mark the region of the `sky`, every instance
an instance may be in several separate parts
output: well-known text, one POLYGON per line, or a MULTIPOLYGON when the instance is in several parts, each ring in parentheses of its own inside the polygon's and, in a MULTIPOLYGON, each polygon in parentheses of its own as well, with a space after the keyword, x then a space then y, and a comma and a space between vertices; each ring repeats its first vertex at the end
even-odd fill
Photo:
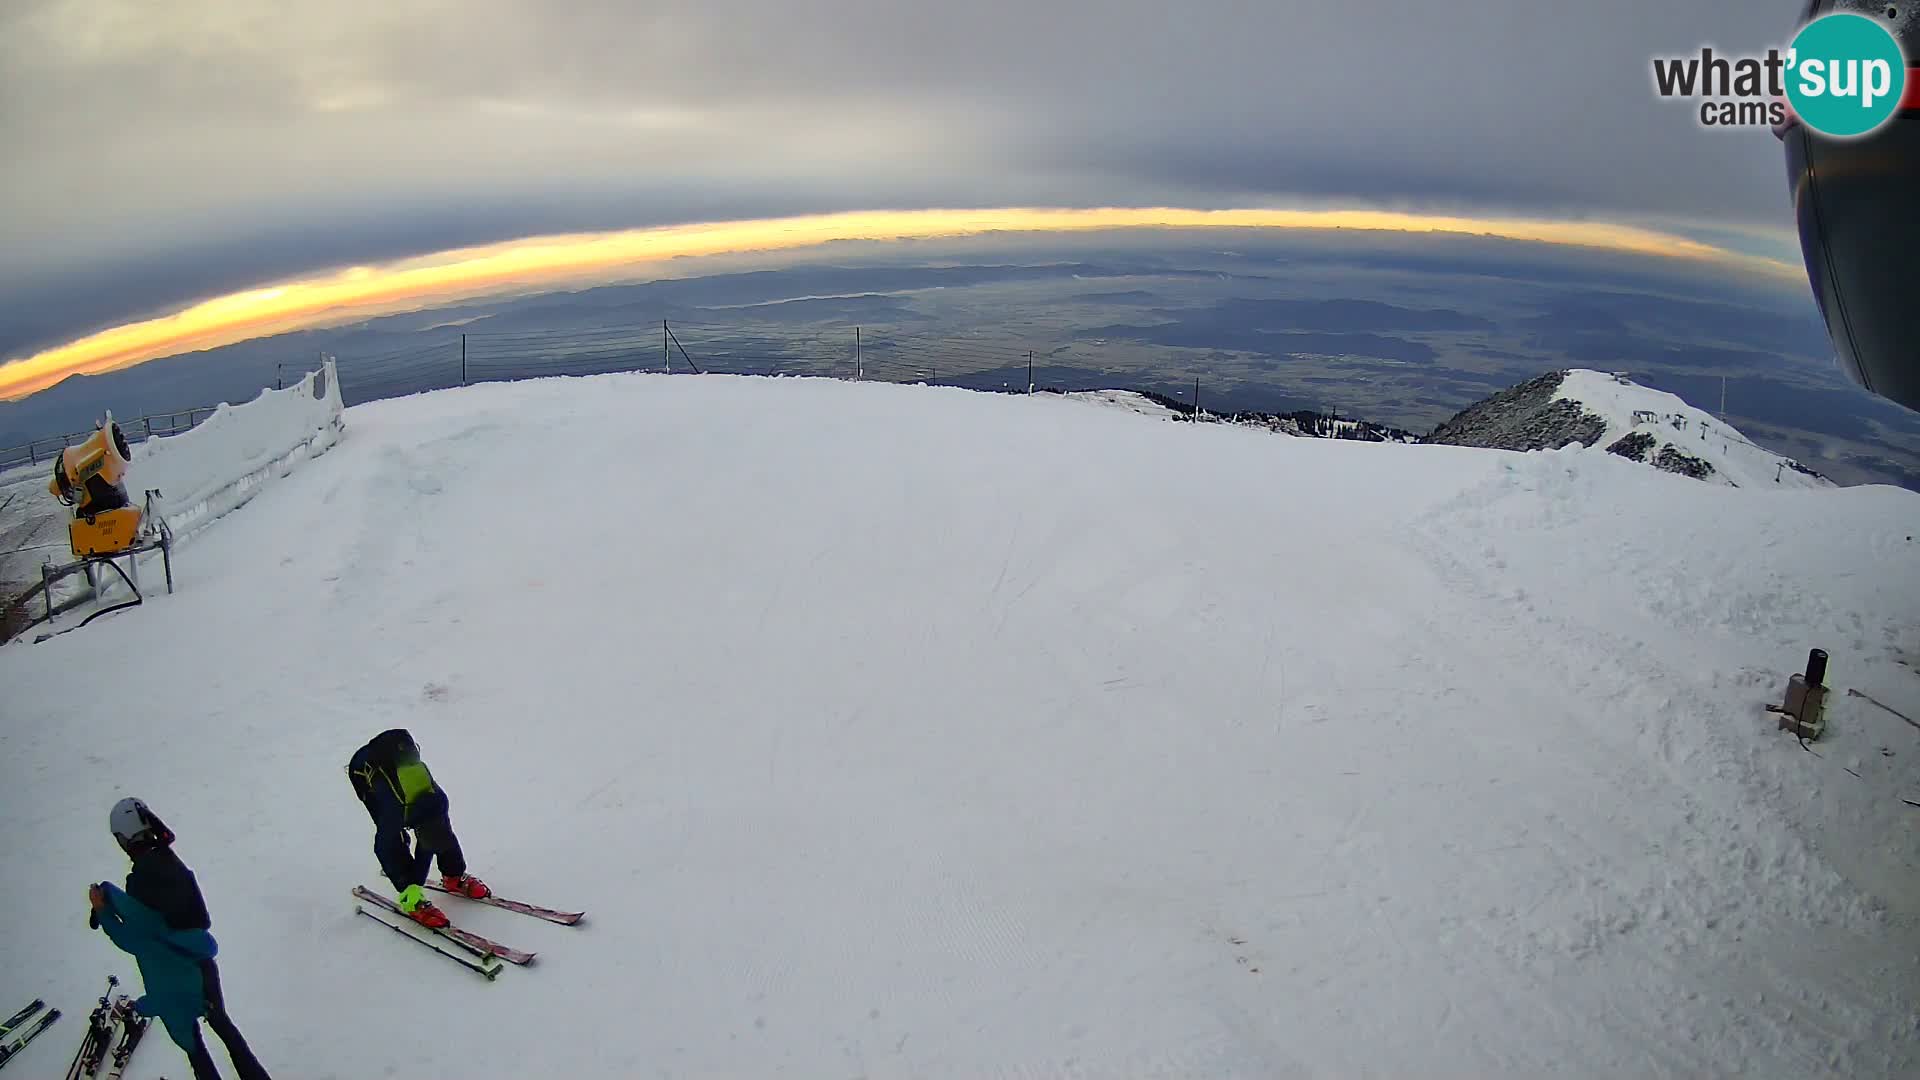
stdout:
POLYGON ((116 327, 170 315, 201 301, 467 248, 535 237, 844 212, 1017 207, 1324 208, 1464 218, 1620 224, 1698 238, 1754 237, 1762 249, 1790 236, 1791 214, 1779 146, 1766 130, 1703 130, 1691 108, 1653 95, 1652 56, 1765 49, 1791 36, 1799 0, 1623 0, 1567 4, 1490 0, 1385 0, 1304 6, 1259 0, 1055 0, 820 0, 722 0, 644 4, 626 0, 330 0, 329 4, 175 0, 7 0, 0 13, 0 331, 0 359, 18 361, 116 327))

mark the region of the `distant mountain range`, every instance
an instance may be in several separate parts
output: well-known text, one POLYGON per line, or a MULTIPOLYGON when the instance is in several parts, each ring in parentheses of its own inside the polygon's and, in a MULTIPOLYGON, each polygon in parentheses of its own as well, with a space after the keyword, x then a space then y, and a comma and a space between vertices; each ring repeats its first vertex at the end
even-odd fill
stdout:
POLYGON ((1478 401, 1423 436, 1399 428, 1334 413, 1303 411, 1275 414, 1247 411, 1211 414, 1186 401, 1153 390, 1114 390, 1065 394, 1171 420, 1224 423, 1260 427, 1293 436, 1370 441, 1453 445, 1524 452, 1577 445, 1594 448, 1650 467, 1715 484, 1736 487, 1833 487, 1832 481, 1792 459, 1758 446, 1730 425, 1668 393, 1642 386, 1622 375, 1583 369, 1551 371, 1478 401))

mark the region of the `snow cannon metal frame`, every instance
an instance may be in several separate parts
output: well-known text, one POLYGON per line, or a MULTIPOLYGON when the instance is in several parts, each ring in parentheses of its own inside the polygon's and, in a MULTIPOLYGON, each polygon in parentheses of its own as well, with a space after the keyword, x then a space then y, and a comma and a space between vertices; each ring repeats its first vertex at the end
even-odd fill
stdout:
POLYGON ((146 490, 142 505, 134 506, 124 486, 132 455, 126 436, 109 411, 88 439, 63 451, 54 461, 48 492, 73 511, 68 530, 73 562, 43 565, 38 590, 45 603, 44 613, 28 625, 49 624, 58 616, 104 596, 107 568, 115 572, 128 588, 131 598, 94 610, 81 621, 80 627, 100 616, 143 603, 139 582, 138 556, 157 549, 162 555, 168 593, 174 591, 171 564, 172 533, 164 517, 152 509, 156 490, 146 490), (86 577, 87 589, 67 601, 55 603, 54 584, 77 573, 86 577))

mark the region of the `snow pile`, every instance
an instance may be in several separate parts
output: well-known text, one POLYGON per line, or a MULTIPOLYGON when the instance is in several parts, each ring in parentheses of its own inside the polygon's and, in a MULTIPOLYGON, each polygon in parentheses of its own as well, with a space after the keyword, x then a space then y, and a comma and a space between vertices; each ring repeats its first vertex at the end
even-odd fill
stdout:
POLYGON ((1421 441, 1419 437, 1408 431, 1363 420, 1340 419, 1328 415, 1312 413, 1295 413, 1288 417, 1275 419, 1272 423, 1276 429, 1306 436, 1324 438, 1413 443, 1421 441))
POLYGON ((1100 390, 1096 391, 1074 391, 1056 395, 1071 401, 1105 407, 1121 409, 1158 419, 1171 419, 1180 415, 1175 411, 1135 391, 1119 390, 1100 390))
MULTIPOLYGON (((1920 710, 1912 650, 1920 636, 1920 495, 1891 487, 1761 493, 1680 483, 1602 452, 1513 453, 1293 438, 1228 425, 1140 423, 1126 412, 1032 397, 825 380, 618 375, 486 385, 354 407, 354 437, 209 529, 177 562, 179 591, 47 643, 0 648, 0 817, 9 824, 0 899, 0 1014, 39 994, 75 1017, 28 1052, 23 1076, 57 1070, 104 973, 132 969, 84 920, 84 884, 124 872, 104 819, 120 794, 141 794, 167 819, 208 894, 235 1017, 270 1070, 299 1077, 766 1076, 1911 1076, 1920 1070, 1920 835, 1910 807, 1920 734, 1844 690, 1920 710), (591 912, 577 929, 467 904, 455 918, 541 959, 490 984, 351 913, 350 886, 382 884, 342 766, 356 745, 393 724, 420 737, 473 867, 504 895, 591 912), (1832 735, 1809 755, 1762 712, 1813 643, 1834 652, 1832 735), (119 697, 74 682, 73 671, 103 671, 119 697)), ((142 1046, 129 1080, 184 1072, 162 1039, 142 1046)))
MULTIPOLYGON (((1332 415, 1304 411, 1282 414, 1247 411, 1218 414, 1201 409, 1197 418, 1204 422, 1238 425, 1291 436, 1372 441, 1416 442, 1420 439, 1412 433, 1362 420, 1340 419, 1332 415)), ((1163 396, 1135 391, 1109 390, 1058 392, 1051 396, 1099 407, 1118 409, 1157 419, 1186 421, 1196 419, 1191 409, 1163 396)))
POLYGON ((280 390, 265 389, 252 401, 238 406, 222 403, 205 422, 181 434, 147 440, 137 446, 126 484, 137 503, 145 490, 156 489, 163 495, 155 500, 176 533, 186 533, 248 501, 266 481, 284 475, 305 458, 326 451, 342 431, 342 406, 334 363, 330 359, 296 385, 280 390))
POLYGON ((1606 428, 1595 445, 1615 453, 1713 483, 1738 487, 1802 488, 1835 486, 1830 481, 1803 469, 1789 459, 1756 445, 1730 425, 1674 395, 1635 384, 1623 376, 1582 369, 1568 370, 1555 398, 1577 403, 1587 415, 1600 417, 1606 428))

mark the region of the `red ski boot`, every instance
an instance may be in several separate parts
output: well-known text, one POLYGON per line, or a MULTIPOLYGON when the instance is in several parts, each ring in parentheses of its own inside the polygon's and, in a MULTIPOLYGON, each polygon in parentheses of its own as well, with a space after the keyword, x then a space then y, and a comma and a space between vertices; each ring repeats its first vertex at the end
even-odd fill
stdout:
POLYGON ((491 896, 491 889, 482 881, 469 873, 457 876, 443 875, 442 886, 448 892, 476 899, 483 899, 491 896))
POLYGON ((428 928, 443 928, 450 925, 450 919, 422 895, 423 890, 417 885, 402 891, 396 904, 407 917, 428 928))
POLYGON ((443 928, 450 925, 450 920, 442 911, 429 902, 423 902, 407 915, 410 919, 429 928, 443 928))
POLYGON ((447 914, 430 903, 423 903, 408 914, 406 919, 413 919, 421 925, 434 930, 450 925, 452 920, 447 919, 447 914))

